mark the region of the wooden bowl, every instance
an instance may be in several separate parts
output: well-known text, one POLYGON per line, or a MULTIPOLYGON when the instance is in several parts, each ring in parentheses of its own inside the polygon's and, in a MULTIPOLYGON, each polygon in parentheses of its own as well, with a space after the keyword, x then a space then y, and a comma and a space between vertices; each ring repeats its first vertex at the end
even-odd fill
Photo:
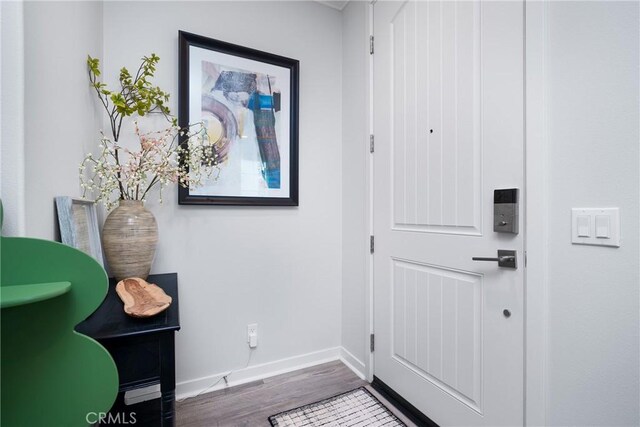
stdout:
POLYGON ((116 286, 116 291, 121 300, 124 302, 124 312, 133 317, 140 317, 140 318, 153 316, 167 309, 172 302, 172 298, 165 293, 161 288, 154 284, 151 284, 140 278, 127 278, 118 282, 116 286))

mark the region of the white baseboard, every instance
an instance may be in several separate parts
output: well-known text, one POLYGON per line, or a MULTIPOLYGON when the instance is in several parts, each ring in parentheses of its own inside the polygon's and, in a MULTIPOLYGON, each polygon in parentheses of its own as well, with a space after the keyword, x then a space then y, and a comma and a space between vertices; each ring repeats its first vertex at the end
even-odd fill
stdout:
MULTIPOLYGON (((341 361, 359 377, 365 380, 365 365, 342 346, 327 349, 257 365, 251 366, 231 372, 225 371, 209 376, 178 383, 176 387, 176 399, 180 400, 198 395, 206 391, 208 393, 221 389, 251 382, 337 360, 341 361), (216 384, 224 375, 228 376, 228 386, 223 380, 216 384)), ((124 398, 127 404, 131 404, 157 398, 159 397, 159 386, 153 386, 128 392, 124 398)))
POLYGON ((366 377, 365 373, 366 371, 364 363, 357 358, 344 347, 340 347, 340 360, 349 368, 360 378, 366 381, 366 377))
MULTIPOLYGON (((243 384, 305 368, 337 360, 340 358, 340 354, 341 346, 327 349, 270 362, 249 367, 235 371, 228 376, 228 387, 243 384)), ((177 399, 182 399, 194 396, 205 390, 208 392, 219 390, 227 387, 224 382, 222 382, 212 387, 211 386, 223 376, 227 375, 228 371, 209 376, 177 384, 176 393, 177 399)))

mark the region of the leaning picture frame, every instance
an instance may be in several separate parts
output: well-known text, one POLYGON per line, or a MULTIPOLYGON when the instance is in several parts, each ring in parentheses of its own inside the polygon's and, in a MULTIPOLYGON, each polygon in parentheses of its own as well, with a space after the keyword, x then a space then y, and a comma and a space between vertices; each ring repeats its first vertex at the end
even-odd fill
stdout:
MULTIPOLYGON (((181 129, 197 123, 202 123, 216 160, 215 171, 195 188, 178 186, 178 204, 214 205, 298 206, 298 121, 299 61, 281 56, 185 32, 179 31, 179 101, 178 122, 181 129)), ((181 141, 184 147, 188 141, 184 135, 181 141)))
POLYGON ((99 227, 95 202, 66 196, 55 197, 56 208, 61 239, 62 243, 80 250, 94 258, 100 265, 104 267, 104 261, 99 231, 99 227))

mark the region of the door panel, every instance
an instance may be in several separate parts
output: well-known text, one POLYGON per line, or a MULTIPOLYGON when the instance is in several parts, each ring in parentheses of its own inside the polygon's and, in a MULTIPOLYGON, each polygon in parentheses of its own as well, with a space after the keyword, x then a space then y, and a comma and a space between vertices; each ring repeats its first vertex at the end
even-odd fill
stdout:
POLYGON ((393 323, 392 327, 393 357, 396 361, 450 395, 482 414, 482 380, 480 366, 482 348, 480 340, 481 332, 481 298, 482 276, 454 271, 443 268, 393 259, 393 323))
POLYGON ((480 157, 480 66, 479 45, 475 42, 479 37, 480 9, 478 3, 434 2, 405 2, 390 21, 392 42, 389 54, 392 62, 392 150, 394 173, 394 225, 400 229, 466 234, 478 234, 480 230, 480 198, 481 192, 480 157))
POLYGON ((524 110, 523 49, 523 2, 469 1, 388 2, 379 0, 374 7, 374 131, 377 143, 374 158, 374 232, 377 240, 374 258, 374 325, 376 336, 374 374, 441 426, 454 425, 523 425, 523 236, 493 232, 493 189, 523 187, 524 110), (495 257, 498 249, 515 249, 520 258, 518 270, 498 268, 497 263, 473 262, 472 256, 495 257), (503 315, 505 309, 511 313, 510 318, 503 315))

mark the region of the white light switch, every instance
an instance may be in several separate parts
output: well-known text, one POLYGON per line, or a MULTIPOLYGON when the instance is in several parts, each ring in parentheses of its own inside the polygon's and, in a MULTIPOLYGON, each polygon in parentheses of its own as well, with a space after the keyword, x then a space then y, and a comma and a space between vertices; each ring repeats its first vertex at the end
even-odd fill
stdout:
POLYGON ((596 234, 596 238, 603 238, 610 239, 610 221, 608 216, 604 215, 596 215, 595 220, 596 234))
POLYGON ((584 215, 578 215, 577 220, 577 233, 578 237, 590 237, 590 221, 591 217, 588 215, 586 215, 582 214, 584 215))
POLYGON ((572 243, 575 244, 620 247, 620 235, 619 208, 572 208, 572 243))

